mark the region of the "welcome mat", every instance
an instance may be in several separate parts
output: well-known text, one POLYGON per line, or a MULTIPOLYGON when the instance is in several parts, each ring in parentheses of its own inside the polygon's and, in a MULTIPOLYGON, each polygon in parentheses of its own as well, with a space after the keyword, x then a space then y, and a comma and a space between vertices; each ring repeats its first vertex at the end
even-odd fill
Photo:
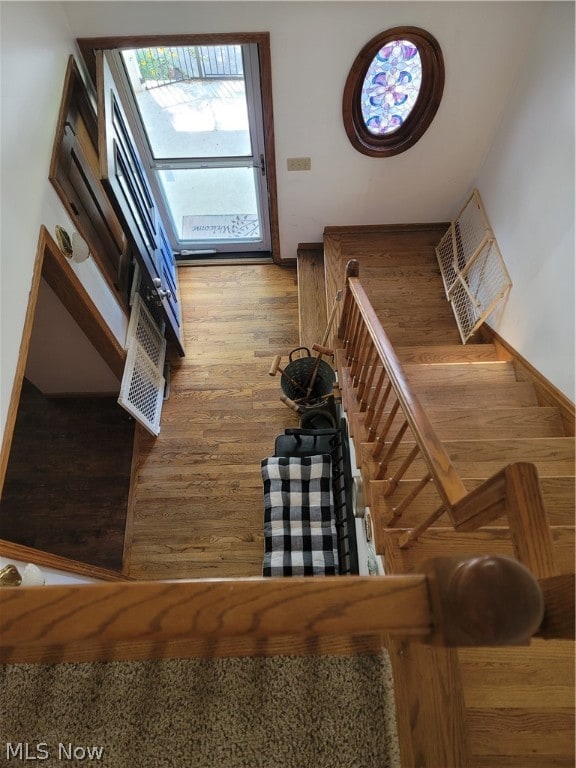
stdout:
POLYGON ((183 217, 182 240, 215 239, 229 239, 260 238, 260 230, 258 216, 254 214, 228 214, 226 215, 207 215, 199 216, 191 215, 183 217))

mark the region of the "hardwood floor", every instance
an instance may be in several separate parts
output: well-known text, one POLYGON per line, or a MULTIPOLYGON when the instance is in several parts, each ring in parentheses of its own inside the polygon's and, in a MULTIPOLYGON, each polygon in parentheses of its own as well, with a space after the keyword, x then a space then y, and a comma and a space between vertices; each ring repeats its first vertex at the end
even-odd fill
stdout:
POLYGON ((25 379, 23 385, 5 482, 0 503, 0 538, 67 558, 114 570, 121 570, 134 434, 134 421, 117 405, 116 398, 101 397, 47 398, 25 379))
POLYGON ((178 270, 187 357, 173 361, 170 398, 164 405, 160 435, 156 440, 142 433, 134 482, 125 573, 139 579, 253 576, 261 574, 263 500, 259 461, 273 453, 275 436, 289 426, 298 426, 298 417, 280 402, 280 377, 270 378, 268 373, 273 357, 281 353, 286 364, 288 352, 299 344, 296 271, 274 265, 242 265, 230 266, 183 267, 178 270))

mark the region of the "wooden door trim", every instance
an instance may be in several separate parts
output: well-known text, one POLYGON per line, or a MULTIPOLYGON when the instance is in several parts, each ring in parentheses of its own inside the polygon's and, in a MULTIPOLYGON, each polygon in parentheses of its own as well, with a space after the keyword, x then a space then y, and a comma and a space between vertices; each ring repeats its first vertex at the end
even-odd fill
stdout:
POLYGON ((3 437, 0 461, 0 493, 4 484, 29 348, 41 279, 43 277, 104 360, 118 378, 122 377, 126 356, 125 351, 108 326, 94 303, 46 228, 41 226, 29 297, 17 364, 3 437))
POLYGON ((97 51, 98 135, 99 175, 111 201, 133 244, 142 279, 141 295, 154 317, 165 326, 165 335, 175 346, 181 356, 185 354, 183 340, 182 315, 177 288, 176 269, 172 253, 145 165, 134 139, 118 85, 102 51, 97 51))
POLYGON ((81 38, 76 40, 92 82, 96 84, 96 51, 126 48, 180 45, 201 45, 256 44, 259 49, 261 94, 262 98, 264 141, 267 164, 272 259, 276 264, 281 261, 278 206, 273 110, 270 37, 269 32, 260 32, 227 33, 175 35, 145 35, 81 38))
POLYGON ((28 301, 15 376, 13 380, 11 394, 3 436, 0 458, 0 496, 3 489, 12 442, 16 419, 29 349, 42 272, 42 267, 44 259, 44 246, 46 229, 42 226, 39 240, 28 301))

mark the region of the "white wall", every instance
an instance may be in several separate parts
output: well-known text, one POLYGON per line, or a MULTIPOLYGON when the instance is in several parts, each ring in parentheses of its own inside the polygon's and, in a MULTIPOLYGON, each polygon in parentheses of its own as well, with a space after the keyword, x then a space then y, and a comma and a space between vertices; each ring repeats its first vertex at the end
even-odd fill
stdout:
MULTIPOLYGON (((68 57, 74 50, 73 38, 60 3, 40 2, 36 3, 2 2, 0 6, 1 90, 1 132, 0 335, 1 374, 0 383, 1 424, 4 429, 18 357, 40 228, 43 223, 54 236, 55 224, 63 225, 71 235, 75 229, 47 178, 68 57)), ((124 342, 127 324, 126 318, 91 258, 80 264, 71 264, 119 340, 124 342)))
POLYGON ((494 313, 489 322, 505 339, 573 401, 575 390, 575 302, 574 221, 575 207, 574 184, 575 151, 574 54, 574 3, 548 3, 512 93, 509 105, 476 182, 514 285, 505 306, 494 313))
POLYGON ((281 248, 283 257, 294 257, 298 242, 320 241, 325 225, 389 223, 446 220, 456 212, 487 151, 514 81, 516 66, 540 12, 540 3, 526 2, 303 2, 71 2, 63 5, 74 36, 122 35, 148 33, 270 31, 271 44, 281 248), (377 33, 397 25, 420 25, 437 37, 444 54, 447 75, 443 101, 429 130, 411 150, 395 157, 375 159, 359 154, 350 144, 344 130, 341 113, 342 92, 350 68, 361 47, 377 33), (311 172, 287 172, 286 159, 295 156, 311 156, 311 172))
MULTIPOLYGON (((91 577, 79 575, 44 566, 36 566, 39 567, 44 577, 46 586, 65 585, 73 585, 97 583, 102 583, 102 580, 91 577)), ((21 576, 27 564, 26 562, 0 556, 0 569, 9 564, 15 565, 21 576)))
POLYGON ((82 330, 47 283, 43 279, 40 284, 25 372, 25 377, 45 395, 108 393, 117 395, 120 390, 120 382, 85 335, 82 330))

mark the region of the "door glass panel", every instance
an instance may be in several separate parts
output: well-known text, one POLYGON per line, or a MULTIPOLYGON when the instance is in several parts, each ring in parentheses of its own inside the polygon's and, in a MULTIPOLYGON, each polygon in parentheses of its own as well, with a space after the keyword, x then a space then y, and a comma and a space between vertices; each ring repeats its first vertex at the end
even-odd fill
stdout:
POLYGON ((125 66, 145 128, 153 155, 156 160, 194 157, 198 158, 250 156, 252 152, 241 45, 223 46, 188 46, 145 48, 121 51, 125 66))
POLYGON ((122 50, 118 57, 126 87, 131 91, 130 98, 142 148, 152 173, 154 187, 165 219, 170 221, 169 238, 176 254, 207 243, 214 252, 263 251, 271 247, 268 191, 258 52, 256 44, 234 45, 186 45, 122 50))
POLYGON ((183 241, 225 240, 260 241, 261 233, 256 182, 256 173, 260 171, 251 167, 237 167, 158 170, 159 179, 170 209, 178 238, 183 241))

